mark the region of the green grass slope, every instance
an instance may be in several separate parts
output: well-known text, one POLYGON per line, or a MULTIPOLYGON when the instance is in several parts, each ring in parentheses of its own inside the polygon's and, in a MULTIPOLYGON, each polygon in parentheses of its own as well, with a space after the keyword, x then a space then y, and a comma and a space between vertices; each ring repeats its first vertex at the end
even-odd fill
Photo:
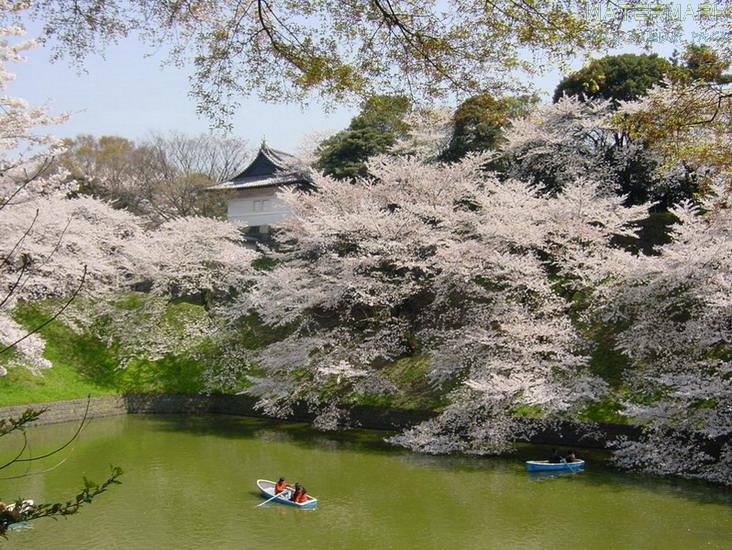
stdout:
MULTIPOLYGON (((54 366, 37 374, 21 367, 10 368, 7 376, 0 378, 0 406, 53 401, 83 397, 89 394, 95 396, 128 392, 170 392, 193 393, 203 391, 202 372, 206 366, 187 357, 168 356, 156 361, 134 360, 125 368, 118 368, 119 360, 116 350, 107 346, 92 335, 76 333, 59 321, 53 321, 39 332, 46 342, 45 356, 54 366)), ((22 304, 15 311, 15 318, 26 327, 39 326, 48 316, 39 306, 22 304)), ((184 307, 174 304, 169 308, 184 307)))

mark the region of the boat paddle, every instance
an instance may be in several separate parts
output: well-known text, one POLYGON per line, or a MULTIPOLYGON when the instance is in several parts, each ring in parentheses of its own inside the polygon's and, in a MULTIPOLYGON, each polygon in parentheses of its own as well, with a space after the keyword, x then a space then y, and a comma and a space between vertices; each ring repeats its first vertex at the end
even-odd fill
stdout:
POLYGON ((272 497, 261 503, 256 506, 257 507, 263 506, 265 504, 281 496, 285 496, 282 494, 286 492, 287 491, 283 491, 281 492, 276 494, 272 497))
POLYGON ((568 471, 574 475, 579 472, 579 469, 574 469, 570 466, 568 465, 571 463, 566 461, 566 459, 563 463, 567 469, 568 471))

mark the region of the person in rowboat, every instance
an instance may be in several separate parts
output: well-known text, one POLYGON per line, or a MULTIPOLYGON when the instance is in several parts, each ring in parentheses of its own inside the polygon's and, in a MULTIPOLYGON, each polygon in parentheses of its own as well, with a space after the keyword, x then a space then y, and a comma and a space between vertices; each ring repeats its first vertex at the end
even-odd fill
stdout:
POLYGON ((275 485, 274 490, 274 494, 278 494, 282 492, 287 488, 291 486, 285 481, 285 479, 281 477, 275 485))
POLYGON ((575 452, 573 450, 569 450, 566 456, 566 462, 569 463, 570 463, 577 461, 575 452))
POLYGON ((301 491, 295 502, 300 503, 304 503, 308 501, 307 493, 306 489, 302 486, 301 491))
POLYGON ((8 509, 8 505, 5 503, 0 501, 0 520, 6 524, 12 523, 20 521, 21 517, 20 510, 21 507, 15 506, 11 509, 8 509))
POLYGON ((298 482, 296 482, 295 486, 294 491, 290 498, 290 501, 295 502, 299 502, 299 500, 298 500, 302 494, 303 490, 302 485, 298 482))
POLYGON ((549 463, 556 464, 561 463, 563 459, 556 449, 553 449, 548 461, 549 463))

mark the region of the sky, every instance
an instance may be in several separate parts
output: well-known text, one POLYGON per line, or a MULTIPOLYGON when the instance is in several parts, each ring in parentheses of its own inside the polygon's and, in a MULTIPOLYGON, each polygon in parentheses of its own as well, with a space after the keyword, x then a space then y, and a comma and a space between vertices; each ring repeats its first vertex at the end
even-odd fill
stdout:
MULTIPOLYGON (((73 137, 79 134, 117 135, 136 140, 144 139, 153 133, 182 132, 188 134, 197 134, 209 131, 209 120, 196 113, 196 102, 189 95, 190 69, 163 64, 166 58, 165 52, 153 52, 149 47, 131 39, 107 48, 103 54, 89 57, 81 70, 64 60, 51 62, 51 52, 41 46, 25 53, 28 61, 11 67, 18 77, 10 88, 11 95, 25 98, 33 105, 48 104, 52 113, 70 111, 72 115, 70 122, 51 130, 58 137, 73 137)), ((304 107, 292 104, 268 104, 251 97, 244 99, 232 122, 232 134, 246 139, 254 149, 265 136, 270 146, 294 153, 304 136, 311 133, 345 128, 357 110, 357 106, 345 106, 328 113, 317 103, 304 107)), ((549 97, 562 75, 556 69, 536 79, 534 85, 549 97)), ((674 44, 660 44, 656 51, 667 57, 674 48, 674 44)), ((28 36, 32 38, 38 27, 27 21, 28 36)), ((583 61, 579 59, 573 65, 578 69, 583 61)), ((623 50, 640 52, 636 47, 623 50)))
MULTIPOLYGON (((23 53, 28 61, 9 66, 9 70, 16 74, 16 81, 11 84, 9 94, 27 99, 31 105, 48 104, 52 113, 72 112, 71 120, 65 124, 52 129, 52 134, 61 137, 72 137, 82 133, 97 135, 117 135, 133 139, 143 139, 154 132, 178 131, 193 135, 209 131, 209 120, 196 113, 196 101, 189 96, 189 77, 192 71, 162 64, 167 59, 164 52, 151 53, 151 49, 133 39, 105 49, 104 55, 93 55, 86 60, 82 71, 67 60, 51 62, 51 51, 40 46, 23 53)), ((294 150, 306 134, 318 131, 337 130, 347 126, 358 107, 344 107, 328 113, 318 104, 303 108, 298 105, 266 104, 252 97, 244 100, 233 121, 232 134, 246 138, 254 148, 265 137, 272 146, 286 150, 294 150)), ((26 23, 28 37, 34 37, 33 23, 26 23)))

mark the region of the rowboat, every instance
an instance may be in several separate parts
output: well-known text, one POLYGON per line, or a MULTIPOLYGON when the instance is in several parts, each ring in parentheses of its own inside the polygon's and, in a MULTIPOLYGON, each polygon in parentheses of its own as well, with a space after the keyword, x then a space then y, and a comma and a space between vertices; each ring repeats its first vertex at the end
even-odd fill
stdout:
MULTIPOLYGON (((22 501, 20 512, 21 515, 31 510, 34 505, 34 501, 31 499, 26 499, 22 501)), ((16 503, 12 502, 6 506, 6 510, 11 511, 15 509, 16 503)))
POLYGON ((585 464, 585 460, 576 460, 572 462, 552 463, 548 461, 526 461, 526 468, 528 472, 539 471, 576 471, 584 469, 585 464))
POLYGON ((275 498, 274 488, 276 483, 272 481, 260 479, 256 482, 262 497, 278 503, 305 509, 313 508, 317 505, 318 501, 316 498, 307 495, 307 501, 302 503, 291 502, 289 499, 292 493, 292 488, 287 488, 275 498))
MULTIPOLYGON (((34 505, 34 501, 30 499, 27 499, 22 501, 21 507, 19 511, 22 519, 24 514, 28 513, 32 511, 34 505)), ((13 523, 12 523, 7 526, 8 529, 20 529, 32 526, 30 521, 18 521, 13 523)), ((11 511, 15 510, 16 503, 11 503, 6 506, 6 510, 11 511)))

